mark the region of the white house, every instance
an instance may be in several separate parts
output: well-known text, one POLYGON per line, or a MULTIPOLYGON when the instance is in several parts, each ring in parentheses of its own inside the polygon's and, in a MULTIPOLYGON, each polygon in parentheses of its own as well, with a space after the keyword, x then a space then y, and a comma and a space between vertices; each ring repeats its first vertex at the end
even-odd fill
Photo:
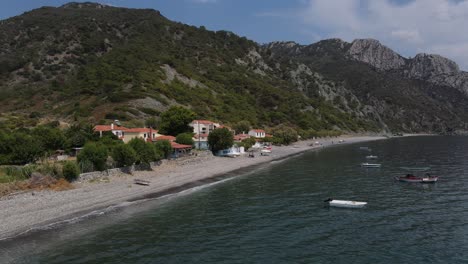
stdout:
POLYGON ((195 134, 193 137, 194 144, 196 149, 208 149, 208 135, 210 134, 204 133, 200 134, 195 134))
POLYGON ((220 124, 207 120, 194 120, 188 125, 191 126, 193 129, 193 133, 196 134, 208 134, 214 130, 215 129, 220 127, 220 124))
POLYGON ((103 134, 103 132, 110 131, 120 139, 124 139, 123 138, 125 134, 125 130, 127 130, 127 128, 116 125, 115 126, 113 122, 111 125, 97 125, 94 127, 94 131, 97 132, 99 132, 101 138, 103 134))
POLYGON ((253 129, 248 132, 248 133, 251 137, 260 138, 265 138, 266 134, 266 132, 264 130, 260 129, 253 129))

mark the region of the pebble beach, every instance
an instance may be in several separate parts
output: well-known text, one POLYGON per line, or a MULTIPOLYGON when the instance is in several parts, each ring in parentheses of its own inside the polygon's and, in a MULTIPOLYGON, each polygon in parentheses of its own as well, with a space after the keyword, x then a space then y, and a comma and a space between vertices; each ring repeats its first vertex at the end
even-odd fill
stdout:
POLYGON ((317 140, 300 141, 288 146, 273 147, 272 153, 267 156, 256 155, 255 158, 249 158, 247 154, 236 158, 217 157, 209 155, 192 156, 179 160, 165 160, 151 171, 138 171, 131 174, 122 174, 97 180, 78 182, 74 183, 74 189, 65 191, 35 191, 0 197, 0 241, 30 232, 37 228, 48 226, 88 214, 94 211, 147 197, 155 198, 172 192, 176 192, 203 184, 204 180, 215 178, 227 173, 234 176, 242 174, 247 170, 256 166, 266 166, 271 162, 285 159, 309 151, 319 150, 327 147, 354 143, 385 139, 385 137, 373 136, 343 136, 343 137, 318 140, 320 144, 314 144, 317 140), (133 183, 136 178, 150 182, 149 186, 137 185, 133 183), (341 139, 345 142, 338 143, 341 139))

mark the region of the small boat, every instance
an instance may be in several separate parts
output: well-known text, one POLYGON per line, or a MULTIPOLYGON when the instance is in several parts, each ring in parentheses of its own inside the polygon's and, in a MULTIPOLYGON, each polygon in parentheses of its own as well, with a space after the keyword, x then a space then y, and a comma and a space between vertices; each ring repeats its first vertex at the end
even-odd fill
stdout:
POLYGON ((404 182, 417 183, 434 183, 438 181, 438 176, 416 177, 418 176, 410 175, 405 175, 407 176, 399 177, 395 177, 396 180, 404 182))
POLYGON ((233 158, 241 156, 239 155, 241 154, 236 152, 233 152, 225 154, 226 157, 230 157, 233 158))
POLYGON ((344 200, 335 200, 330 198, 324 201, 324 202, 328 203, 329 206, 337 207, 350 208, 361 208, 368 204, 367 203, 367 202, 350 201, 344 200))
POLYGON ((371 148, 367 147, 359 147, 360 151, 361 150, 371 151, 371 148))
POLYGON ((367 158, 365 159, 376 159, 379 157, 374 155, 369 155, 365 157, 367 158))
POLYGON ((381 164, 373 163, 369 163, 365 162, 367 163, 363 163, 359 164, 362 166, 360 167, 371 168, 380 168, 381 166, 381 164))
POLYGON ((150 181, 138 179, 134 179, 134 184, 142 185, 147 186, 151 185, 150 184, 150 181))

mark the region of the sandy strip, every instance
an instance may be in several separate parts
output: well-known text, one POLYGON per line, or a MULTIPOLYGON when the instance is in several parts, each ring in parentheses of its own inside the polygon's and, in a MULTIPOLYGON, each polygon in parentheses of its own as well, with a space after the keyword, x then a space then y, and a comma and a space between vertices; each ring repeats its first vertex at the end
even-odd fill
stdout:
POLYGON ((156 196, 166 194, 163 192, 175 192, 181 189, 175 187, 194 187, 192 183, 217 176, 251 166, 263 164, 293 156, 303 152, 338 144, 339 139, 343 139, 346 141, 340 144, 345 144, 383 139, 383 137, 357 137, 353 136, 321 140, 317 140, 323 145, 315 146, 309 146, 313 141, 302 141, 289 146, 275 147, 269 156, 261 156, 257 154, 254 159, 243 156, 235 158, 209 157, 196 157, 191 160, 185 160, 183 165, 176 161, 167 161, 153 171, 138 172, 133 175, 124 175, 110 178, 109 181, 99 182, 75 183, 76 189, 59 192, 47 191, 22 193, 17 195, 0 198, 0 240, 26 232, 34 227, 39 227, 83 215, 96 210, 102 209, 128 201, 142 198, 146 196, 156 196), (132 184, 135 178, 147 180, 151 182, 150 186, 143 186, 132 184))

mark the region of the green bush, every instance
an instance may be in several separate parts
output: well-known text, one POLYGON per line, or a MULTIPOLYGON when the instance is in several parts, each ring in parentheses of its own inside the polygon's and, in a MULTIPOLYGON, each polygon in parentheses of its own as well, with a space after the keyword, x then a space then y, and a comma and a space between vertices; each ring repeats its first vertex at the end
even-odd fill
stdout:
POLYGON ((77 158, 78 163, 87 162, 91 163, 96 170, 102 171, 106 169, 106 161, 108 156, 108 152, 106 147, 104 145, 95 143, 94 142, 90 142, 85 145, 78 155, 77 158))
POLYGON ((156 147, 153 143, 149 143, 140 138, 134 138, 128 142, 128 144, 136 153, 136 164, 149 164, 150 162, 160 160, 163 155, 164 154, 158 154, 156 147))
POLYGON ((193 138, 193 133, 181 133, 176 136, 176 138, 175 142, 181 144, 189 145, 193 146, 194 143, 193 138))
POLYGON ((169 158, 173 150, 171 144, 168 140, 160 140, 155 143, 156 150, 158 154, 166 158, 169 158))
POLYGON ((256 142, 257 141, 253 138, 247 138, 243 140, 242 141, 243 145, 245 149, 246 150, 247 150, 253 146, 256 142))
POLYGON ((210 149, 214 152, 215 152, 229 148, 233 146, 234 141, 232 133, 226 128, 219 128, 221 129, 216 129, 211 132, 208 136, 208 142, 210 149))
POLYGON ((283 144, 288 145, 298 140, 298 133, 293 129, 289 127, 284 126, 278 128, 273 131, 274 141, 273 143, 279 144, 283 144))
POLYGON ((63 165, 62 169, 62 173, 64 177, 67 181, 71 182, 77 179, 80 173, 80 171, 77 163, 73 161, 66 161, 63 165))
POLYGON ((133 165, 137 159, 137 154, 134 149, 130 146, 126 144, 122 144, 117 146, 113 148, 111 155, 117 165, 117 167, 124 167, 133 165))
POLYGON ((183 107, 173 106, 165 112, 161 114, 160 133, 165 134, 171 135, 175 136, 181 133, 190 132, 192 131, 192 128, 187 125, 195 118, 195 113, 192 111, 183 107))

